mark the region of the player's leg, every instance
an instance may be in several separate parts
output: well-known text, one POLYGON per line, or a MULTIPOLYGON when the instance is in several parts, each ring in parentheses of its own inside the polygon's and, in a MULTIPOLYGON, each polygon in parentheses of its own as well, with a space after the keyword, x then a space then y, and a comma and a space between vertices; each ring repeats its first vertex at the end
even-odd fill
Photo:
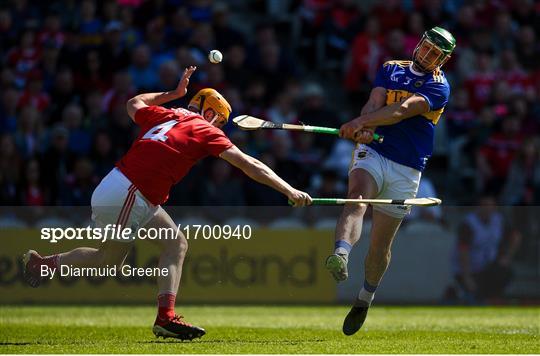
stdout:
MULTIPOLYGON (((41 266, 45 265, 50 268, 58 268, 62 265, 72 265, 76 267, 99 267, 107 265, 120 267, 131 247, 131 241, 122 240, 118 241, 107 240, 97 248, 81 247, 67 252, 41 257, 36 251, 30 250, 23 257, 25 268, 24 276, 28 284, 34 287, 38 287, 42 279, 41 274, 41 266)), ((113 169, 100 183, 93 192, 91 204, 92 208, 92 218, 95 224, 95 228, 103 228, 114 225, 124 227, 131 226, 140 214, 133 210, 136 189, 131 182, 116 169, 113 169)))
POLYGON ((364 283, 354 304, 351 310, 345 319, 343 326, 343 332, 347 335, 351 335, 357 332, 361 327, 365 320, 370 306, 374 298, 375 292, 382 279, 389 265, 391 257, 391 246, 402 219, 388 215, 385 213, 374 209, 373 216, 369 250, 365 260, 365 276, 364 283))
MULTIPOLYGON (((330 272, 336 281, 342 281, 348 278, 348 274, 347 268, 348 256, 353 246, 360 238, 362 228, 364 215, 367 209, 367 205, 361 204, 346 204, 336 224, 334 253, 327 258, 326 263, 326 267, 330 272)), ((382 179, 377 172, 380 171, 380 164, 378 154, 366 146, 360 145, 354 150, 349 175, 348 198, 354 199, 365 198, 375 198, 382 184, 382 179)))
MULTIPOLYGON (((390 262, 392 243, 403 218, 409 213, 411 206, 385 205, 374 205, 373 210, 373 218, 370 236, 370 246, 365 261, 365 277, 364 284, 351 310, 345 319, 343 326, 343 332, 347 335, 352 335, 360 329, 366 318, 368 310, 373 300, 375 292, 390 262)), ((415 197, 418 189, 421 173, 414 169, 383 159, 382 161, 385 184, 378 197, 388 199, 407 199, 415 197)))
POLYGON ((33 287, 38 287, 43 279, 41 275, 41 266, 44 265, 51 269, 57 269, 64 265, 76 267, 96 267, 115 266, 120 269, 131 247, 130 243, 110 241, 105 241, 99 248, 81 247, 66 252, 43 257, 33 250, 29 250, 23 257, 23 261, 25 268, 24 273, 24 277, 27 283, 33 287))
MULTIPOLYGON (((169 273, 165 276, 157 276, 158 290, 158 313, 154 324, 153 331, 156 336, 179 338, 185 340, 189 340, 203 336, 205 334, 205 330, 199 327, 194 326, 184 321, 181 316, 176 315, 174 308, 181 278, 183 262, 187 252, 188 246, 187 240, 180 230, 173 240, 172 238, 154 240, 160 247, 160 253, 158 265, 160 269, 165 268, 169 273)), ((176 225, 172 219, 163 208, 159 207, 158 210, 149 222, 144 226, 145 228, 170 229, 176 233, 176 225)))

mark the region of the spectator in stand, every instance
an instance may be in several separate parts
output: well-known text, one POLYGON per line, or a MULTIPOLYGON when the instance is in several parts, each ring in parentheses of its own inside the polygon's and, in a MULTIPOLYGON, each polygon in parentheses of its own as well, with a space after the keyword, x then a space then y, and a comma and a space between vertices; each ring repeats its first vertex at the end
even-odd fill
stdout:
POLYGON ((101 62, 105 76, 110 76, 114 73, 119 71, 124 70, 128 67, 130 58, 129 54, 122 44, 122 34, 123 28, 121 22, 115 20, 110 22, 105 26, 103 36, 103 42, 100 48, 100 54, 101 62))
POLYGON ((371 88, 370 84, 374 81, 376 72, 382 62, 383 48, 383 35, 381 34, 379 22, 375 17, 368 17, 365 24, 365 29, 354 38, 346 61, 345 78, 344 86, 347 91, 352 102, 359 102, 357 96, 365 97, 371 88))
POLYGON ((453 16, 447 12, 444 7, 444 0, 423 0, 419 3, 421 3, 420 10, 423 16, 426 28, 432 28, 436 26, 446 26, 446 22, 453 16))
POLYGON ((503 10, 497 13, 494 20, 494 26, 492 32, 492 45, 494 49, 498 52, 505 50, 511 50, 514 48, 515 40, 515 26, 513 26, 511 17, 508 12, 503 10))
POLYGON ((43 126, 44 126, 42 114, 32 106, 26 106, 20 110, 18 121, 19 125, 17 132, 15 133, 15 137, 17 148, 23 157, 27 159, 34 156, 40 152, 44 145, 44 139, 43 126))
POLYGON ((107 0, 102 2, 101 7, 101 11, 104 21, 109 22, 113 21, 117 19, 119 15, 119 5, 117 1, 118 0, 107 0))
POLYGON ((223 67, 218 65, 210 65, 212 64, 206 66, 205 70, 206 72, 206 77, 198 83, 195 84, 192 88, 194 91, 209 87, 217 90, 222 93, 227 87, 227 83, 225 80, 225 76, 223 67))
POLYGON ((135 89, 132 84, 131 77, 127 71, 123 71, 115 73, 114 79, 113 86, 106 92, 104 96, 102 105, 106 113, 111 114, 113 110, 116 106, 121 104, 125 106, 127 100, 135 95, 135 89))
POLYGON ((163 17, 159 16, 147 22, 146 29, 145 41, 151 49, 152 55, 153 66, 158 67, 164 62, 171 60, 173 57, 173 53, 171 48, 167 46, 165 39, 165 21, 163 17))
POLYGON ((43 90, 43 80, 42 73, 36 69, 29 73, 28 74, 26 82, 26 88, 20 97, 18 103, 18 108, 32 107, 41 112, 43 112, 49 107, 50 101, 49 95, 43 90))
POLYGON ((0 52, 4 53, 16 43, 17 39, 17 32, 14 26, 12 16, 10 12, 7 8, 0 8, 0 52))
POLYGON ((449 141, 465 136, 473 128, 477 121, 477 115, 470 109, 469 96, 468 91, 463 88, 458 88, 453 96, 453 100, 449 103, 449 108, 445 116, 447 127, 447 131, 449 141))
POLYGON ((5 134, 0 137, 0 200, 3 205, 17 205, 19 197, 18 185, 20 181, 20 169, 22 161, 14 140, 12 136, 8 134, 5 134))
POLYGON ((500 55, 500 61, 499 70, 497 74, 498 80, 506 82, 509 87, 509 92, 513 94, 523 95, 534 89, 529 77, 523 69, 518 61, 516 54, 513 50, 503 50, 500 55))
POLYGON ((95 1, 91 0, 82 0, 80 7, 80 20, 78 24, 78 30, 80 34, 80 42, 83 47, 89 48, 99 46, 102 42, 102 36, 101 36, 103 25, 102 20, 96 17, 96 5, 95 1))
POLYGON ((469 92, 470 104, 473 109, 478 112, 487 102, 491 94, 491 88, 496 80, 496 76, 492 67, 492 59, 493 57, 492 53, 482 52, 476 54, 476 65, 474 71, 465 81, 464 85, 469 92))
POLYGON ((347 53, 349 45, 357 31, 358 23, 360 19, 360 13, 358 3, 352 0, 339 0, 337 1, 333 1, 331 8, 328 12, 324 25, 324 32, 326 39, 327 53, 326 57, 334 60, 343 58, 347 53))
POLYGON ((224 56, 228 59, 224 63, 225 71, 224 69, 226 82, 240 90, 244 90, 246 86, 253 74, 253 72, 246 66, 246 48, 240 44, 229 47, 224 56))
POLYGON ((62 120, 64 127, 68 128, 69 134, 68 147, 73 152, 79 156, 84 156, 89 153, 91 145, 91 138, 89 130, 83 126, 83 109, 77 104, 72 103, 64 108, 62 115, 62 120))
POLYGON ((453 271, 459 291, 465 302, 472 303, 484 302, 489 298, 498 298, 504 295, 504 291, 512 279, 512 264, 513 258, 521 242, 521 234, 504 221, 503 215, 497 211, 495 196, 484 194, 479 200, 476 209, 465 217, 461 227, 452 259, 453 271))
POLYGON ((20 189, 21 195, 21 203, 26 206, 42 206, 48 204, 48 192, 41 179, 40 166, 38 160, 32 159, 26 162, 26 163, 23 181, 20 189))
POLYGON ((477 29, 479 25, 475 18, 475 12, 474 7, 468 4, 464 4, 459 9, 457 13, 456 23, 454 24, 454 28, 452 32, 460 46, 464 46, 465 48, 470 46, 470 35, 477 29))
POLYGON ((17 126, 17 104, 19 101, 19 92, 13 87, 9 87, 1 91, 3 92, 1 94, 0 111, 0 133, 8 132, 9 133, 15 133, 17 126))
MULTIPOLYGON (((270 206, 277 206, 284 205, 283 196, 278 193, 274 190, 267 186, 259 184, 250 179, 248 179, 242 183, 245 191, 246 202, 245 203, 249 205, 270 206)), ((274 171, 276 170, 276 159, 270 152, 260 154, 259 159, 274 171)))
POLYGON ((198 63, 207 63, 207 57, 210 50, 214 49, 215 45, 214 33, 212 28, 210 24, 204 23, 199 23, 194 26, 193 32, 191 36, 189 41, 190 45, 190 50, 193 56, 198 63))
POLYGON ((273 104, 268 110, 265 116, 271 121, 276 123, 287 124, 292 124, 297 122, 297 114, 295 110, 294 104, 295 98, 291 96, 289 92, 282 92, 275 97, 273 104))
POLYGON ((243 194, 243 190, 239 179, 234 179, 232 175, 232 167, 223 160, 215 159, 212 163, 209 177, 201 186, 200 199, 200 204, 205 206, 244 205, 245 200, 243 194))
POLYGON ((499 200, 503 205, 538 205, 540 202, 540 145, 538 139, 528 139, 524 141, 510 166, 506 181, 499 200))
POLYGON ((213 8, 212 20, 213 32, 215 35, 215 40, 216 48, 221 49, 227 49, 234 45, 244 45, 246 42, 243 34, 232 26, 230 20, 230 12, 228 6, 225 2, 216 2, 213 8))
POLYGON ((517 37, 516 51, 519 61, 526 70, 531 71, 538 70, 540 67, 538 60, 540 57, 540 42, 537 41, 538 35, 534 31, 533 26, 523 26, 520 30, 519 34, 517 37))
POLYGON ((68 148, 69 132, 66 128, 58 124, 52 131, 52 141, 50 146, 41 158, 41 165, 43 181, 46 186, 49 187, 51 196, 51 202, 55 205, 59 203, 58 196, 59 191, 63 189, 63 185, 67 175, 72 169, 77 156, 68 148))
POLYGON ((37 40, 39 46, 43 47, 46 43, 53 46, 55 48, 60 49, 64 45, 65 39, 65 35, 62 30, 61 25, 61 20, 60 15, 56 12, 51 12, 46 15, 44 22, 43 29, 38 35, 37 40))
POLYGON ((105 115, 102 105, 102 94, 98 91, 93 91, 88 93, 85 97, 84 105, 85 117, 84 121, 90 124, 91 128, 96 130, 96 132, 101 129, 105 129, 108 125, 109 118, 105 115))
POLYGON ((68 68, 64 68, 57 73, 54 86, 52 90, 50 113, 48 124, 54 124, 61 120, 63 110, 68 104, 80 101, 78 90, 74 84, 73 72, 68 68))
POLYGON ((385 49, 382 61, 384 62, 390 60, 408 58, 408 54, 405 51, 405 39, 404 35, 402 31, 398 29, 394 29, 388 33, 385 42, 385 49))
POLYGON ((404 44, 404 53, 412 53, 417 45, 426 29, 424 25, 423 19, 422 15, 418 12, 413 12, 408 15, 407 24, 407 31, 405 35, 404 44))
POLYGON ((142 36, 141 32, 138 28, 134 26, 134 18, 133 9, 127 6, 123 6, 120 10, 120 20, 122 23, 123 32, 122 30, 122 45, 129 50, 130 50, 139 44, 142 40, 142 36))
POLYGON ((378 0, 376 4, 372 9, 370 15, 374 16, 379 24, 381 29, 385 32, 389 31, 393 29, 397 29, 404 28, 406 20, 406 15, 401 6, 401 0, 378 0))
MULTIPOLYGON (((301 104, 298 116, 298 121, 308 125, 316 126, 337 127, 340 125, 340 121, 336 114, 328 109, 325 99, 325 93, 322 87, 316 83, 307 83, 303 89, 300 100, 301 104)), ((327 135, 317 135, 315 139, 315 145, 323 150, 325 154, 329 152, 336 139, 327 135)))
POLYGON ((110 87, 111 83, 110 75, 106 75, 102 64, 103 60, 99 51, 95 49, 87 51, 84 55, 84 63, 81 69, 75 72, 75 87, 84 94, 96 90, 105 92, 110 87))
POLYGON ((481 147, 477 155, 477 162, 482 186, 486 190, 499 193, 506 179, 511 164, 523 141, 523 136, 521 132, 521 123, 517 117, 510 116, 503 119, 501 125, 501 130, 492 134, 489 138, 485 145, 481 147))
POLYGON ((48 93, 51 91, 54 85, 55 76, 59 69, 59 56, 60 50, 52 43, 49 41, 44 44, 43 48, 42 61, 41 65, 43 80, 43 89, 48 93))
POLYGON ((96 175, 99 179, 103 178, 114 166, 116 162, 119 157, 119 155, 114 152, 113 147, 112 140, 110 136, 106 131, 100 131, 95 134, 93 146, 90 156, 91 160, 94 165, 94 171, 96 175))
POLYGON ((276 173, 292 185, 295 186, 302 187, 302 189, 306 189, 309 185, 309 175, 307 169, 309 168, 304 165, 300 165, 293 159, 292 140, 288 135, 285 135, 281 132, 277 131, 272 137, 271 143, 270 153, 275 157, 276 173))
POLYGON ((255 37, 255 42, 252 46, 252 49, 247 52, 251 55, 250 64, 257 72, 266 83, 271 98, 284 86, 287 79, 293 77, 297 74, 297 70, 289 54, 283 46, 279 43, 274 25, 270 23, 263 23, 257 27, 255 37))
POLYGON ((156 75, 156 70, 151 63, 151 55, 150 48, 144 44, 140 44, 132 51, 132 63, 128 70, 131 78, 136 89, 141 92, 148 92, 155 91, 158 83, 158 79, 156 75))
POLYGON ((19 89, 25 86, 28 74, 37 69, 40 63, 42 54, 40 49, 36 43, 35 32, 31 29, 26 29, 20 36, 19 42, 18 46, 13 48, 7 53, 7 57, 5 60, 9 67, 13 69, 15 74, 15 83, 19 89))
POLYGON ((63 185, 65 188, 60 191, 59 197, 61 205, 70 206, 83 206, 88 205, 88 201, 90 201, 93 192, 96 186, 99 181, 93 173, 93 169, 92 162, 86 158, 79 158, 75 163, 73 172, 67 175, 63 185))
POLYGON ((188 42, 192 34, 193 28, 193 20, 189 16, 187 9, 184 7, 178 7, 174 12, 171 18, 170 25, 166 29, 166 40, 167 44, 173 47, 176 47, 184 45, 188 42))

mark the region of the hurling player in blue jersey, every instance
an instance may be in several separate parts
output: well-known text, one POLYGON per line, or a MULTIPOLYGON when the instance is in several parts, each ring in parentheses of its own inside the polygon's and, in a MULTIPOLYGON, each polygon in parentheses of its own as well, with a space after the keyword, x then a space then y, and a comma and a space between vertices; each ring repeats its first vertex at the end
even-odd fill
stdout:
MULTIPOLYGON (((412 61, 398 60, 385 62, 378 72, 368 100, 361 110, 361 115, 341 127, 340 136, 358 142, 353 154, 349 172, 348 198, 369 198, 408 199, 416 196, 421 175, 432 152, 435 127, 448 101, 450 88, 441 67, 449 58, 456 45, 455 37, 443 28, 436 27, 425 32, 413 53, 412 61), (373 131, 384 136, 384 142, 380 143, 371 140, 373 131)), ((374 206, 369 250, 365 260, 365 278, 363 287, 343 324, 343 331, 347 336, 356 333, 363 324, 377 288, 390 262, 392 242, 402 220, 409 211, 410 207, 391 205, 374 206)), ((349 252, 360 237, 363 218, 367 205, 346 205, 337 223, 335 251, 326 261, 326 267, 338 282, 348 278, 347 264, 349 252)))

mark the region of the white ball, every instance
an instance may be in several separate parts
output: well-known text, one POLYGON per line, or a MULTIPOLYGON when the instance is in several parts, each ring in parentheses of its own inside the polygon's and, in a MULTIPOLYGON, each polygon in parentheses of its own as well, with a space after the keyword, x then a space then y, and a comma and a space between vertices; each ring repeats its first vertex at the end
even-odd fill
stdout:
POLYGON ((212 63, 219 63, 222 61, 223 57, 222 53, 218 50, 211 50, 208 55, 209 61, 212 63))

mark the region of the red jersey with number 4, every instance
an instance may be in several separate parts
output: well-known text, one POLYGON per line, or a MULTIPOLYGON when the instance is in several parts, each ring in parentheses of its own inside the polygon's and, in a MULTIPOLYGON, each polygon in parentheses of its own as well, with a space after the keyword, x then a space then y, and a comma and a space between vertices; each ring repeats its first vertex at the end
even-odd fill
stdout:
POLYGON ((141 132, 127 153, 115 164, 118 168, 152 204, 157 205, 164 203, 168 198, 169 192, 172 186, 180 181, 197 161, 209 155, 217 156, 234 145, 220 129, 212 125, 201 116, 197 114, 182 108, 170 109, 158 106, 150 106, 136 110, 135 121, 141 128, 141 132))

